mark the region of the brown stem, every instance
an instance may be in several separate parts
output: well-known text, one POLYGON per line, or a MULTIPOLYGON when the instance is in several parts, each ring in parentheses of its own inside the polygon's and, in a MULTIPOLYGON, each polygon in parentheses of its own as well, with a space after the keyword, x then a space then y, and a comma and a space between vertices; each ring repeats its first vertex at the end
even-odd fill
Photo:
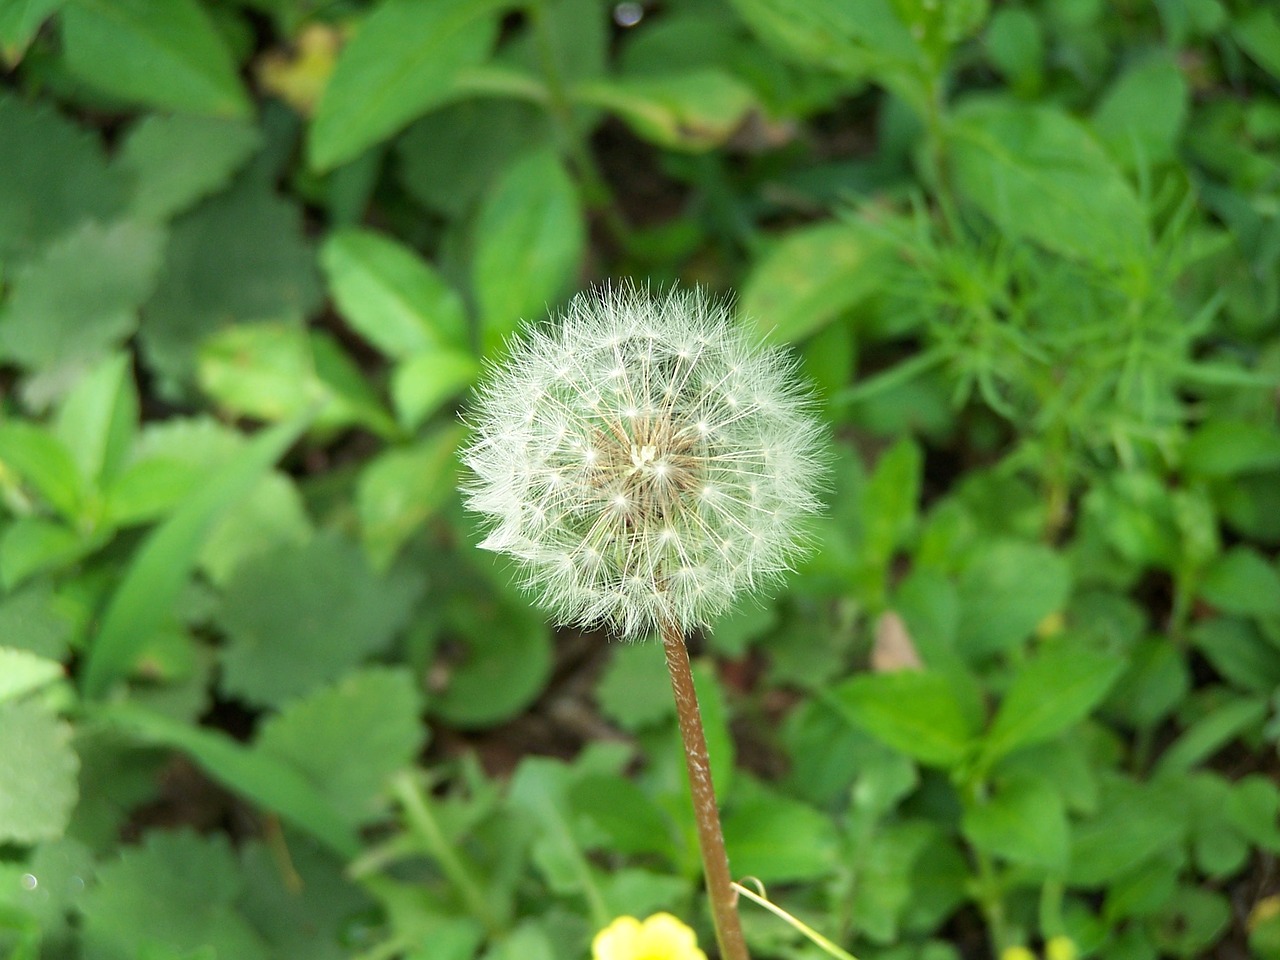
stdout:
POLYGON ((686 765, 708 893, 717 943, 722 960, 749 960, 736 908, 736 895, 733 889, 728 860, 723 838, 701 717, 683 633, 673 622, 660 625, 685 753, 686 765))

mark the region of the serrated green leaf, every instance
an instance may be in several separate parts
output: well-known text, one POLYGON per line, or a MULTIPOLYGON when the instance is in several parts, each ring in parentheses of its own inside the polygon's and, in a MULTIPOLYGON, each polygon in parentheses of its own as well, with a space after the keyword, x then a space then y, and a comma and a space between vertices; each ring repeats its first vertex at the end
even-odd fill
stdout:
POLYGON ((0 259, 29 259, 50 241, 87 220, 108 222, 122 210, 130 185, 123 172, 109 167, 99 138, 61 118, 50 103, 31 104, 15 95, 0 96, 0 178, 0 259))
POLYGON ((31 370, 44 370, 94 360, 125 341, 138 328, 138 310, 152 292, 160 270, 165 237, 161 229, 136 222, 123 222, 108 226, 90 222, 58 239, 14 274, 12 295, 0 311, 0 352, 31 370))
POLYGON ((251 106, 237 75, 236 67, 216 27, 196 0, 73 0, 62 13, 64 53, 68 68, 87 84, 129 101, 178 111, 232 117, 248 115, 251 106))
POLYGON ((267 960, 269 954, 260 936, 236 910, 233 903, 242 886, 231 847, 225 836, 201 837, 186 829, 174 832, 150 831, 140 847, 123 847, 116 858, 100 865, 97 883, 83 901, 85 957, 94 960, 118 960, 125 957, 234 957, 238 960, 267 960))
POLYGON ((456 425, 439 429, 408 447, 388 449, 365 466, 358 481, 356 495, 356 508, 360 519, 362 539, 376 569, 385 569, 408 539, 452 497, 455 488, 457 463, 454 453, 462 437, 462 429, 456 425))
POLYGON ((830 692, 831 702, 849 721, 891 747, 926 764, 953 768, 965 761, 972 750, 978 727, 972 706, 962 701, 964 695, 949 678, 937 673, 913 671, 860 675, 835 687, 830 692))
POLYGON ((0 842, 26 844, 59 838, 65 829, 77 800, 79 760, 71 745, 71 727, 54 716, 38 699, 0 702, 0 842))
POLYGON ((152 297, 145 303, 140 334, 146 361, 162 378, 161 388, 171 391, 192 381, 199 347, 208 336, 231 324, 273 321, 298 323, 320 302, 321 290, 312 251, 303 233, 299 206, 278 196, 264 179, 243 176, 230 188, 199 205, 173 223, 164 271, 152 297))
POLYGON ((116 163, 131 174, 136 185, 130 205, 131 212, 139 218, 151 222, 162 222, 186 210, 195 203, 225 185, 262 145, 262 136, 258 129, 246 122, 210 117, 150 114, 130 129, 120 148, 116 163))
MULTIPOLYGON (((44 686, 65 675, 62 666, 59 662, 39 656, 26 650, 0 645, 0 702, 17 698, 44 686)), ((0 643, 9 639, 0 634, 0 643)))
POLYGON ((168 747, 186 753, 219 781, 272 811, 322 842, 338 855, 350 859, 360 850, 359 840, 344 818, 317 789, 292 767, 261 750, 247 747, 220 732, 177 721, 133 704, 112 704, 99 711, 102 719, 126 734, 145 743, 168 747))
POLYGON ((420 579, 404 571, 379 579, 356 546, 335 533, 322 533, 300 546, 286 544, 250 558, 236 568, 224 591, 217 619, 229 637, 223 658, 222 689, 255 704, 280 704, 338 677, 371 654, 385 649, 406 621, 422 587, 420 579))
POLYGON ((483 342, 486 353, 495 350, 521 319, 539 318, 568 287, 580 263, 585 243, 583 215, 575 186, 552 149, 539 149, 514 162, 490 189, 477 216, 471 277, 483 324, 483 342))
POLYGON ((427 262, 402 244, 368 230, 351 228, 332 232, 321 250, 320 259, 339 308, 350 325, 364 338, 388 356, 400 360, 439 349, 464 350, 469 342, 466 314, 460 297, 445 283, 427 262))
POLYGON ((955 109, 948 131, 950 168, 958 191, 992 220, 1006 236, 1034 241, 1054 252, 1111 267, 1141 262, 1149 245, 1145 215, 1136 195, 1100 146, 1080 123, 1053 105, 1023 103, 999 96, 972 97, 955 109))
POLYGON ((979 849, 1013 863, 1040 868, 1056 873, 1066 867, 1069 835, 1063 798, 1052 786, 1039 779, 1009 781, 981 801, 966 800, 961 829, 967 839, 979 849))
POLYGON ((310 161, 319 170, 327 170, 352 159, 455 94, 454 80, 461 69, 479 63, 489 52, 497 33, 496 12, 505 4, 499 0, 385 0, 363 22, 358 33, 340 55, 318 105, 308 141, 310 161))
POLYGON ((335 686, 323 688, 289 704, 263 725, 254 746, 298 771, 352 827, 368 822, 381 812, 380 795, 389 776, 413 762, 426 732, 419 719, 422 696, 406 670, 371 669, 349 673, 335 686))
POLYGON ((85 697, 100 698, 132 668, 137 653, 166 618, 195 564, 198 552, 217 519, 281 456, 305 429, 306 420, 295 420, 265 430, 250 443, 243 454, 213 473, 206 484, 196 489, 167 521, 150 535, 130 564, 105 613, 100 626, 87 651, 82 680, 85 697))
POLYGON ((1067 640, 1041 652, 1019 667, 994 719, 983 746, 984 755, 991 760, 998 759, 1021 747, 1051 739, 1086 716, 1104 697, 1124 668, 1123 661, 1112 655, 1078 647, 1067 640))
POLYGON ((574 85, 570 91, 571 98, 581 103, 604 108, 617 114, 643 138, 667 148, 697 152, 707 151, 722 145, 735 131, 756 102, 753 90, 729 74, 713 68, 678 73, 592 80, 574 85))

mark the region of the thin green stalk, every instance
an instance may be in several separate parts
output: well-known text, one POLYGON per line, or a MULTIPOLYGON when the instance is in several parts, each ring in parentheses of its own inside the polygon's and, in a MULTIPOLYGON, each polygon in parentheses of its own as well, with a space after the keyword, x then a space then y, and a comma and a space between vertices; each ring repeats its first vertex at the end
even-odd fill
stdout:
POLYGON ((685 752, 686 766, 714 929, 721 960, 749 960, 736 907, 736 897, 721 827, 702 721, 683 632, 673 623, 662 623, 661 632, 685 752))
POLYGON ((400 803, 408 825, 438 863, 445 875, 463 898, 472 914, 480 920, 491 933, 497 933, 502 927, 481 887, 472 876, 445 836, 425 796, 409 773, 405 772, 394 778, 391 785, 393 793, 400 803))
POLYGON ((581 182, 588 204, 600 214, 609 232, 619 244, 629 248, 631 232, 619 210, 612 192, 604 179, 574 118, 573 105, 556 59, 553 39, 544 0, 533 0, 528 7, 547 94, 547 107, 581 182))

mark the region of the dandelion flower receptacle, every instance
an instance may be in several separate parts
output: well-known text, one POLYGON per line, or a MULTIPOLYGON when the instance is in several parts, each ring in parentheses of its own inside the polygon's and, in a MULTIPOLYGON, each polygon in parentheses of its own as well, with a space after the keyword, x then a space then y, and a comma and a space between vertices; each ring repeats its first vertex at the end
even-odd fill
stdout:
POLYGON ((821 474, 820 431, 785 354, 760 348, 731 322, 727 307, 695 290, 650 294, 626 286, 577 296, 559 324, 534 328, 511 344, 508 360, 485 379, 471 418, 477 437, 463 455, 474 476, 463 486, 469 506, 484 518, 488 535, 481 546, 520 559, 526 587, 563 623, 604 624, 634 637, 670 623, 684 632, 706 625, 741 595, 767 584, 789 568, 801 543, 801 520, 816 509, 821 474))
POLYGON ((486 534, 482 547, 517 558, 525 587, 564 624, 604 625, 632 639, 656 632, 662 637, 678 714, 716 937, 722 960, 746 960, 685 638, 690 631, 707 625, 739 598, 769 584, 790 568, 803 546, 803 521, 817 510, 824 473, 820 427, 791 363, 781 351, 762 348, 731 322, 728 307, 695 289, 651 294, 627 285, 577 296, 557 323, 533 328, 509 344, 508 359, 488 372, 469 419, 476 435, 462 457, 472 474, 462 487, 469 507, 480 515, 486 534))

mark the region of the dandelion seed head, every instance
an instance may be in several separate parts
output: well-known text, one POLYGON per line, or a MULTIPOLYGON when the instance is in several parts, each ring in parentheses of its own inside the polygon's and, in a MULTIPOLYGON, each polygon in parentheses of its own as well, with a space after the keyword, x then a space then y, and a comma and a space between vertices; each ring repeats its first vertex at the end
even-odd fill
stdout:
POLYGON ((577 296, 556 323, 532 327, 511 343, 507 360, 484 378, 469 418, 475 437, 462 455, 470 474, 462 486, 468 507, 482 516, 486 537, 480 546, 517 558, 527 586, 562 623, 604 624, 631 637, 668 622, 686 630, 707 624, 740 597, 783 575, 804 549, 804 520, 817 511, 824 477, 823 434, 791 361, 778 351, 759 348, 731 321, 728 307, 697 290, 675 290, 656 294, 623 285, 577 296))

